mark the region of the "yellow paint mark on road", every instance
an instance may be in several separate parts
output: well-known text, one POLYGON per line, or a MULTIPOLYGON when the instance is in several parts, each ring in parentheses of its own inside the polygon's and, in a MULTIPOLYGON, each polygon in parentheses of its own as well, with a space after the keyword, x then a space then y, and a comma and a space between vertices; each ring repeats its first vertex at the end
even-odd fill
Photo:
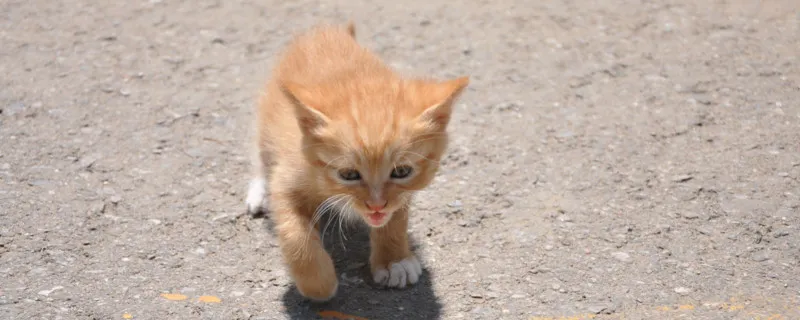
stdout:
POLYGON ((668 306, 660 306, 655 308, 657 309, 655 310, 660 311, 668 311, 672 309, 668 306))
POLYGON ((342 320, 350 320, 348 319, 357 320, 368 320, 368 319, 361 317, 345 314, 337 311, 333 311, 330 310, 326 311, 322 311, 318 312, 318 315, 324 318, 330 318, 342 320))
POLYGON ((198 301, 208 303, 220 303, 221 301, 221 299, 215 296, 200 296, 198 299, 198 301))
POLYGON ((132 319, 133 317, 132 315, 128 313, 124 313, 122 316, 123 319, 132 319))
POLYGON ((188 299, 186 295, 170 293, 162 293, 161 296, 166 299, 168 300, 175 301, 180 301, 188 299))
POLYGON ((696 308, 692 305, 679 305, 678 308, 680 310, 693 310, 696 308))

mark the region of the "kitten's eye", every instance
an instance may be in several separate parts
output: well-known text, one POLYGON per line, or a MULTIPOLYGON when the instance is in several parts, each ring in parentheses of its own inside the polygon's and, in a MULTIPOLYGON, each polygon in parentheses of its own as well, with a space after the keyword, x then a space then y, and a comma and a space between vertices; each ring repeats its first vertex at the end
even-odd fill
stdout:
POLYGON ((354 169, 338 169, 338 174, 340 178, 346 181, 356 181, 361 179, 361 175, 360 175, 359 171, 358 171, 354 169))
POLYGON ((413 172, 413 168, 411 166, 405 165, 401 165, 403 166, 398 166, 393 169, 390 175, 391 179, 402 179, 407 177, 413 172))

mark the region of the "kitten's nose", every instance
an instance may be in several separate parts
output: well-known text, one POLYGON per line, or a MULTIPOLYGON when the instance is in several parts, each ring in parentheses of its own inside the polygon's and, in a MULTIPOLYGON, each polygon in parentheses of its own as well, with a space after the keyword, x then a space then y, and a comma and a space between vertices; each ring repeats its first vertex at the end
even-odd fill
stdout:
POLYGON ((375 212, 378 212, 384 209, 388 201, 384 200, 383 202, 376 202, 371 200, 367 200, 369 201, 366 201, 366 206, 371 210, 375 212))

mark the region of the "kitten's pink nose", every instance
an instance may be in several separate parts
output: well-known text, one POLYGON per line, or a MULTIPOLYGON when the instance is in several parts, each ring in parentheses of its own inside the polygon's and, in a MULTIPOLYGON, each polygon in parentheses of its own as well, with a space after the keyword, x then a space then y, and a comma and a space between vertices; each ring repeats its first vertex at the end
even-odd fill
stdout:
POLYGON ((379 202, 375 202, 370 200, 371 201, 366 201, 366 204, 368 208, 374 212, 378 212, 384 209, 388 201, 379 202))

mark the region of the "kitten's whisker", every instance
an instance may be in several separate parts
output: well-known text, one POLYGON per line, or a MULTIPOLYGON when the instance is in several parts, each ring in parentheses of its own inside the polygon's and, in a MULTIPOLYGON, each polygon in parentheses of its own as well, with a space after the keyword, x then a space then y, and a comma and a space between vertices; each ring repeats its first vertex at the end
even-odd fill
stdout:
POLYGON ((327 169, 333 164, 331 163, 333 163, 338 160, 347 157, 343 155, 344 156, 340 156, 336 158, 335 158, 329 162, 328 162, 324 168, 327 169))
POLYGON ((342 221, 344 217, 345 219, 344 215, 348 214, 352 214, 352 209, 353 200, 351 197, 345 204, 343 210, 340 211, 339 216, 339 227, 340 239, 340 243, 342 247, 345 252, 347 250, 344 241, 348 240, 342 227, 342 221))
POLYGON ((345 204, 345 210, 342 210, 342 211, 339 223, 340 232, 342 232, 342 235, 345 241, 348 239, 345 232, 343 232, 342 225, 344 220, 347 220, 352 213, 352 199, 346 203, 345 204))
MULTIPOLYGON (((341 200, 346 198, 346 195, 342 194, 337 194, 326 199, 316 208, 311 220, 309 224, 309 230, 304 240, 304 244, 307 244, 316 225, 321 219, 325 212, 329 210, 331 206, 335 204, 341 200)), ((323 231, 323 240, 324 238, 324 229, 323 231)))
POLYGON ((431 159, 420 154, 415 152, 409 151, 402 151, 401 155, 402 154, 406 154, 406 153, 415 155, 419 157, 428 161, 435 162, 437 161, 432 159, 431 159))
POLYGON ((321 237, 321 241, 323 244, 324 246, 324 241, 325 235, 327 231, 328 228, 333 220, 332 216, 331 218, 329 218, 324 228, 323 229, 321 237))
POLYGON ((309 225, 313 225, 317 223, 321 218, 327 208, 333 203, 340 198, 344 196, 345 195, 339 194, 332 196, 325 200, 317 207, 312 215, 312 218, 309 225))
MULTIPOLYGON (((340 195, 340 197, 335 201, 330 204, 327 210, 327 211, 331 211, 331 209, 335 209, 339 202, 346 199, 348 197, 345 195, 340 195)), ((324 244, 324 238, 327 230, 329 226, 333 220, 334 219, 330 218, 329 219, 322 231, 321 240, 324 244)), ((336 209, 332 211, 336 212, 336 209)))
POLYGON ((414 140, 410 142, 404 144, 403 147, 407 147, 420 143, 432 140, 439 139, 446 136, 448 134, 444 133, 436 133, 434 134, 427 134, 425 138, 419 139, 414 140))

